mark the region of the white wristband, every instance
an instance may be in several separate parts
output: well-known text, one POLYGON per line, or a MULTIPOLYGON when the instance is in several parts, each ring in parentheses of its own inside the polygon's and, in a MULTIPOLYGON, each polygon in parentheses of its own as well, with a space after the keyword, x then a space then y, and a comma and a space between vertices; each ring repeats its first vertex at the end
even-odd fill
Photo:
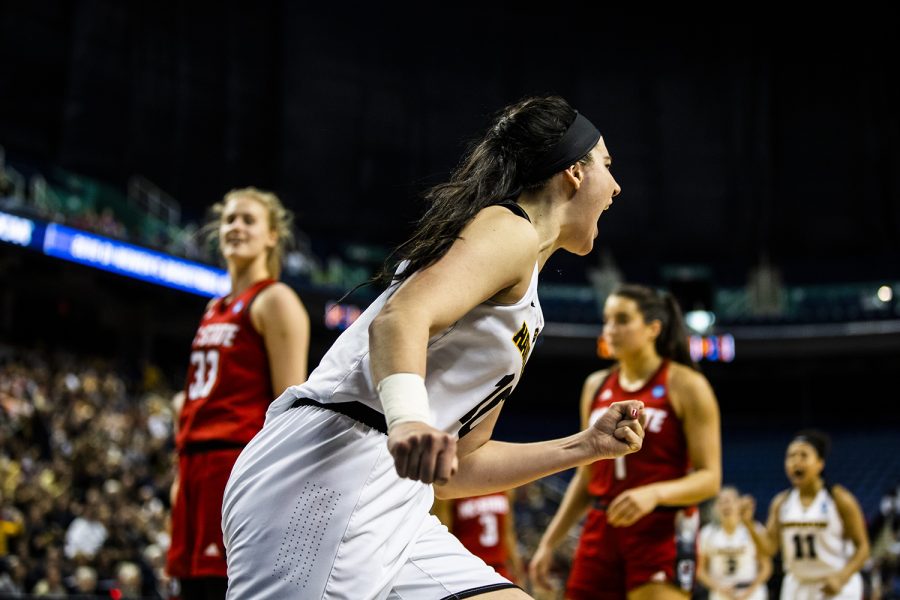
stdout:
POLYGON ((405 422, 418 421, 431 424, 431 418, 426 387, 424 380, 420 375, 413 373, 394 373, 382 379, 376 386, 378 395, 383 407, 388 429, 396 424, 405 422))

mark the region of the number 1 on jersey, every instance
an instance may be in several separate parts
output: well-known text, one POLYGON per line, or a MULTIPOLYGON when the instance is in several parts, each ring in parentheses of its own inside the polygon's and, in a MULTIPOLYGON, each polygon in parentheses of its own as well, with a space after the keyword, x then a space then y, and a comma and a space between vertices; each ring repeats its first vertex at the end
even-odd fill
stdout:
POLYGON ((624 480, 626 477, 626 465, 624 456, 619 456, 614 459, 614 475, 617 480, 624 480))

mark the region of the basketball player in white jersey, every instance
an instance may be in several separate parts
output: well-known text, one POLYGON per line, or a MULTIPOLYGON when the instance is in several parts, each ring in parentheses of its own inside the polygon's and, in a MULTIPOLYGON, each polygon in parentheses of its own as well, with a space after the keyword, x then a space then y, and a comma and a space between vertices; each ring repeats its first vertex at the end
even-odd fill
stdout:
MULTIPOLYGON (((739 495, 736 488, 727 485, 720 492, 715 503, 716 520, 702 527, 699 537, 697 579, 710 590, 710 600, 766 600, 768 596, 766 584, 772 572, 771 558, 756 552, 756 545, 746 526, 741 521, 739 495)), ((759 530, 764 526, 751 518, 752 528, 759 530)), ((753 500, 747 495, 745 500, 753 500)))
MULTIPOLYGON (((857 500, 849 490, 839 485, 827 486, 822 474, 830 445, 830 437, 818 430, 805 430, 796 434, 788 446, 785 461, 785 470, 793 487, 777 495, 771 503, 765 532, 761 535, 750 529, 760 551, 772 557, 780 548, 785 575, 781 587, 781 600, 815 600, 827 598, 846 600, 861 600, 863 592, 862 580, 859 571, 868 557, 870 548, 863 515, 857 500)), ((740 513, 746 526, 752 518, 752 504, 746 501, 740 513)))
POLYGON ((429 511, 435 494, 445 498, 476 495, 512 488, 555 472, 636 451, 642 446, 641 401, 615 403, 592 427, 567 438, 530 444, 509 444, 489 440, 501 406, 517 384, 544 322, 537 293, 537 274, 551 254, 561 248, 583 256, 591 251, 599 217, 621 190, 610 172, 611 157, 598 130, 560 97, 528 98, 504 109, 447 182, 426 194, 431 205, 410 241, 401 247, 393 282, 337 340, 304 384, 290 388, 270 406, 264 427, 239 457, 226 489, 223 507, 223 529, 227 550, 230 599, 437 600, 444 598, 525 599, 527 594, 470 553, 429 511))

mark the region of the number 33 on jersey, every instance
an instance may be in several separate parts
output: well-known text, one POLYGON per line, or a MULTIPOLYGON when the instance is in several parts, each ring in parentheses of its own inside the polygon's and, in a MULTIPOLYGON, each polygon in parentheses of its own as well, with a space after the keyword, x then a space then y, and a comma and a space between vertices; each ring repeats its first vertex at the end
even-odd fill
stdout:
POLYGON ((273 399, 268 360, 264 340, 254 327, 250 318, 250 308, 257 295, 275 281, 265 280, 255 284, 229 302, 222 298, 214 300, 204 314, 192 343, 189 366, 185 387, 186 401, 179 417, 179 430, 176 444, 180 449, 191 443, 215 441, 247 442, 263 424, 266 409, 273 399))

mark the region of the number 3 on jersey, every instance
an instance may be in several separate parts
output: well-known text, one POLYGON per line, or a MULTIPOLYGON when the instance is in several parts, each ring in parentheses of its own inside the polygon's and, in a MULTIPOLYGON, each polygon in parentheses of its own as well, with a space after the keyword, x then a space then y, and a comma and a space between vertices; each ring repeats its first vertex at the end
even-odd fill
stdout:
POLYGON ((481 533, 479 537, 479 541, 483 547, 493 547, 497 545, 499 541, 499 525, 497 515, 490 513, 486 513, 479 516, 479 521, 482 527, 481 533))
POLYGON ((188 400, 195 400, 207 397, 214 387, 218 373, 219 359, 219 353, 216 349, 206 351, 195 351, 191 353, 190 360, 192 366, 194 370, 194 375, 188 389, 188 400))

